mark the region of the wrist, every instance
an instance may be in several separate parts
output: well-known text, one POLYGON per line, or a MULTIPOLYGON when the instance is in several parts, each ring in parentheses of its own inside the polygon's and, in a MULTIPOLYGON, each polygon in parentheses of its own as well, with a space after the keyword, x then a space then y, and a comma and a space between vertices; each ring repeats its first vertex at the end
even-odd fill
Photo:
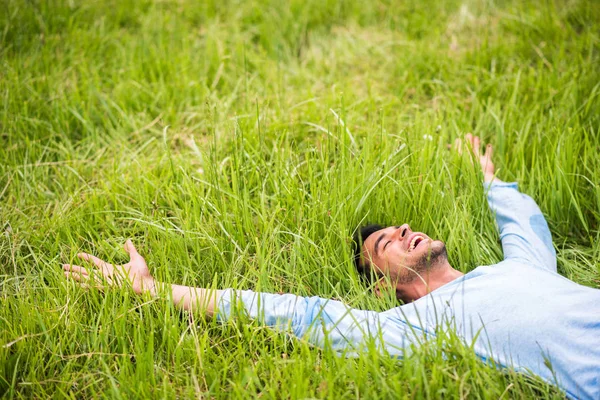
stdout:
POLYGON ((161 283, 157 281, 153 278, 150 278, 143 281, 142 293, 147 293, 151 295, 153 297, 157 297, 159 293, 161 290, 161 283))
POLYGON ((499 181, 499 179, 497 179, 494 173, 484 173, 484 182, 489 183, 496 182, 494 181, 499 181))

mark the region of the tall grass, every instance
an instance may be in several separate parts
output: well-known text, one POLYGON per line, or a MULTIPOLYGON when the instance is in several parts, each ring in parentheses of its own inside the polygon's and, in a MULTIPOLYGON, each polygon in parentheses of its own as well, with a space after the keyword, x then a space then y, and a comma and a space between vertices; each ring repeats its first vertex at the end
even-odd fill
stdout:
POLYGON ((400 361, 371 350, 350 360, 243 320, 224 325, 178 311, 168 301, 137 297, 127 290, 85 291, 64 280, 59 266, 83 250, 118 263, 127 260, 120 248, 126 238, 133 238, 158 279, 186 285, 247 288, 340 299, 355 307, 383 310, 397 305, 390 299, 375 299, 359 282, 351 261, 349 241, 354 230, 364 222, 405 223, 447 242, 451 264, 464 272, 503 259, 497 232, 483 195, 481 178, 466 160, 446 148, 456 138, 472 131, 495 145, 498 177, 519 182, 522 190, 537 199, 550 225, 562 274, 584 285, 600 287, 599 5, 592 1, 499 2, 453 1, 214 1, 6 1, 0 11, 1 108, 0 115, 0 393, 9 398, 80 397, 272 397, 277 398, 404 397, 561 398, 561 391, 539 380, 482 364, 454 335, 443 336, 400 361))

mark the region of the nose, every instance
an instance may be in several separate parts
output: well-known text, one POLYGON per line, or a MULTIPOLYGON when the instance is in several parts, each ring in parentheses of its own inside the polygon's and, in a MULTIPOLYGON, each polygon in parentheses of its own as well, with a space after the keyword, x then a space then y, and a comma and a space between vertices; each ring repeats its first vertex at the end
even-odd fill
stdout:
POLYGON ((400 226, 395 233, 395 237, 396 235, 398 239, 402 240, 408 236, 412 231, 410 228, 411 227, 407 224, 403 224, 405 225, 400 226))

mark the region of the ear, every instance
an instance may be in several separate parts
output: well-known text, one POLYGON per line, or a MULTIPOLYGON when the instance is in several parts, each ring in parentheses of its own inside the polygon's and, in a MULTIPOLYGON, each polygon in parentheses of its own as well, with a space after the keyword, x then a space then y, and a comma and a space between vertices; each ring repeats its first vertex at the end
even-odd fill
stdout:
POLYGON ((373 289, 375 295, 379 298, 383 298, 389 291, 391 287, 389 280, 384 277, 382 277, 374 284, 373 289))
POLYGON ((391 299, 400 300, 406 302, 404 298, 404 293, 402 289, 397 285, 393 284, 388 277, 381 277, 373 286, 373 291, 376 296, 381 299, 391 299))

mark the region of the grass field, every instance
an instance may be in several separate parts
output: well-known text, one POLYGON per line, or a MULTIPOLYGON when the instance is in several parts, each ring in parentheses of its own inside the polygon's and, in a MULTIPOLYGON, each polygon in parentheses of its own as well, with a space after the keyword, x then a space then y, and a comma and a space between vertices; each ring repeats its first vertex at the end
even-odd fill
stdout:
POLYGON ((445 146, 469 131, 494 144, 498 177, 519 182, 521 190, 537 200, 552 230, 560 273, 581 284, 600 288, 600 3, 593 1, 320 1, 157 1, 3 0, 0 9, 0 392, 6 398, 262 397, 267 398, 562 398, 562 392, 542 381, 482 364, 468 346, 449 334, 400 362, 370 350, 351 360, 244 320, 224 325, 182 312, 166 300, 136 297, 130 290, 86 291, 65 280, 59 264, 73 261, 80 250, 118 263, 127 260, 121 244, 131 237, 159 280, 187 285, 246 288, 340 299, 355 307, 383 310, 397 305, 391 300, 376 299, 361 287, 352 263, 349 244, 353 231, 364 222, 405 223, 447 243, 451 264, 464 272, 503 259, 498 234, 486 203, 478 171, 445 146))

